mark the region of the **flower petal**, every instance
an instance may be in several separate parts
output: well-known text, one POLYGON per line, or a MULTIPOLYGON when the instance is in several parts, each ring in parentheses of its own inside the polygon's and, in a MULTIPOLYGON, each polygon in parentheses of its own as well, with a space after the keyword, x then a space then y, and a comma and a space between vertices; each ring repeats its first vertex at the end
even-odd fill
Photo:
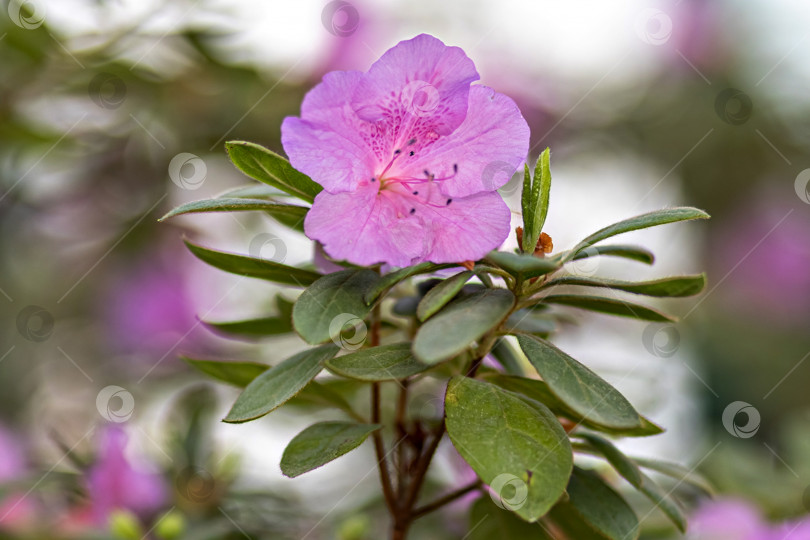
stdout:
POLYGON ((305 220, 305 231, 307 236, 322 243, 326 252, 335 260, 345 260, 358 265, 368 265, 384 262, 394 266, 404 267, 409 265, 425 251, 425 232, 420 221, 403 214, 384 197, 378 196, 378 185, 366 181, 355 192, 334 194, 324 191, 317 196, 305 220))
POLYGON ((466 114, 470 84, 480 78, 473 63, 460 48, 447 46, 433 36, 422 34, 410 40, 403 41, 387 51, 380 59, 373 64, 355 89, 352 105, 362 119, 372 122, 382 122, 386 124, 386 134, 394 144, 403 144, 410 136, 415 123, 421 125, 426 124, 439 135, 448 134, 461 124, 466 114))
POLYGON ((446 198, 436 190, 429 202, 420 201, 412 205, 417 209, 413 215, 421 218, 428 236, 429 247, 421 259, 437 263, 463 262, 469 260, 478 260, 503 243, 510 233, 511 211, 497 192, 481 193, 461 198, 446 198))
POLYGON ((363 76, 362 72, 352 71, 344 72, 336 71, 325 75, 322 82, 306 94, 301 109, 301 118, 286 117, 281 125, 282 144, 294 168, 309 176, 326 190, 335 193, 353 190, 360 181, 369 179, 377 165, 377 158, 364 137, 371 127, 358 118, 347 102, 363 76))
POLYGON ((424 177, 423 171, 428 171, 437 178, 451 178, 441 183, 443 193, 453 197, 467 196, 478 192, 493 191, 503 186, 526 158, 529 148, 529 127, 512 99, 485 86, 476 85, 471 87, 469 97, 469 107, 464 122, 448 136, 439 138, 436 142, 418 152, 409 160, 403 163, 403 176, 424 177), (454 174, 454 165, 459 168, 454 174))

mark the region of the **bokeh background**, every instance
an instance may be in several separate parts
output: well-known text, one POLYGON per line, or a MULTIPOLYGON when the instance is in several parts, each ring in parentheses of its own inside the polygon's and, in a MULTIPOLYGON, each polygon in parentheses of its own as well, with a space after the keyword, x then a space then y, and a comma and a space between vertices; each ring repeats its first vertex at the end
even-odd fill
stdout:
MULTIPOLYGON (((710 211, 713 220, 634 233, 625 240, 653 247, 659 261, 650 269, 627 263, 582 263, 574 272, 638 278, 707 270, 710 284, 703 296, 666 305, 683 319, 676 327, 577 315, 583 325, 564 327, 557 341, 624 391, 642 412, 669 429, 663 436, 624 444, 629 453, 678 461, 695 468, 715 482, 720 500, 747 501, 772 523, 799 519, 810 510, 810 67, 810 4, 802 0, 555 1, 393 0, 340 2, 256 0, 3 0, 0 24, 0 534, 4 538, 171 538, 279 538, 375 538, 380 516, 368 447, 294 481, 281 477, 277 459, 293 434, 313 421, 306 409, 291 408, 249 425, 219 424, 237 392, 206 381, 177 358, 180 354, 276 362, 297 347, 294 339, 239 344, 211 334, 199 321, 244 318, 272 311, 273 286, 216 272, 186 254, 182 235, 216 248, 303 263, 312 259, 310 242, 253 214, 191 216, 160 224, 156 219, 178 203, 213 196, 249 181, 227 162, 223 142, 235 139, 254 141, 280 152, 279 127, 283 117, 297 114, 302 97, 330 69, 366 69, 387 47, 424 31, 465 50, 481 72, 482 83, 514 97, 531 127, 532 158, 550 145, 554 183, 547 230, 560 250, 611 221, 670 205, 690 204, 710 211)), ((453 508, 418 538, 461 538, 467 525, 463 505, 453 508)), ((449 447, 433 474, 440 485, 459 476, 449 447)), ((643 519, 646 537, 672 537, 654 511, 643 519)), ((520 187, 516 177, 501 192, 518 209, 520 187)))

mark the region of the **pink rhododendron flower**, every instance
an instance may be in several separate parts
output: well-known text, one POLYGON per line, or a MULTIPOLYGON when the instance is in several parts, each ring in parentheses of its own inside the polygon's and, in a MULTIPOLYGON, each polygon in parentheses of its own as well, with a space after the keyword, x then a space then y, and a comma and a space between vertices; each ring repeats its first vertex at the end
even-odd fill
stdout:
POLYGON ((510 232, 510 211, 496 190, 506 183, 528 154, 529 129, 513 100, 487 87, 470 84, 479 78, 472 61, 458 47, 448 47, 434 37, 423 34, 390 48, 367 72, 339 71, 329 73, 303 100, 301 117, 287 117, 282 124, 282 142, 293 166, 323 186, 305 220, 305 234, 323 244, 327 255, 363 266, 382 262, 403 267, 420 261, 455 262, 479 259, 503 242, 510 232))
POLYGON ((726 499, 709 502, 700 507, 690 520, 689 533, 689 540, 810 540, 810 522, 807 518, 800 520, 778 524, 770 524, 765 521, 756 507, 747 502, 733 499, 726 499))

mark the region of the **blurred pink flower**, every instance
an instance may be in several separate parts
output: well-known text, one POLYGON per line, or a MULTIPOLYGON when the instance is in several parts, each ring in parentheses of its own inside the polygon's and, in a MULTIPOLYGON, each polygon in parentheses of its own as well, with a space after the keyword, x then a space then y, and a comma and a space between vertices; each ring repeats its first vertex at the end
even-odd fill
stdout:
MULTIPOLYGON (((24 447, 19 437, 13 432, 3 426, 0 426, 0 486, 5 484, 23 479, 27 473, 27 466, 24 447)), ((0 530, 23 528, 32 522, 36 509, 34 502, 30 497, 16 489, 11 489, 9 493, 4 487, 0 499, 0 530)))
POLYGON ((304 229, 310 238, 321 242, 330 257, 364 265, 382 262, 397 266, 406 266, 420 261, 455 262, 478 259, 501 244, 510 231, 510 211, 496 190, 508 181, 528 152, 529 130, 515 103, 509 98, 483 86, 469 86, 479 77, 471 60, 458 47, 448 47, 434 37, 422 34, 387 51, 367 72, 331 72, 304 98, 301 117, 287 117, 282 125, 282 142, 292 164, 324 187, 307 216, 304 229))
POLYGON ((166 504, 168 497, 168 490, 162 477, 155 472, 136 467, 130 462, 125 453, 128 437, 120 426, 110 426, 101 431, 98 443, 98 453, 96 461, 88 471, 86 477, 92 520, 97 526, 106 526, 111 513, 116 510, 127 510, 143 518, 149 517, 158 511, 166 504))
POLYGON ((689 540, 810 540, 810 518, 773 525, 764 521, 758 509, 753 505, 745 501, 733 499, 724 499, 709 502, 700 507, 690 520, 689 535, 689 540))

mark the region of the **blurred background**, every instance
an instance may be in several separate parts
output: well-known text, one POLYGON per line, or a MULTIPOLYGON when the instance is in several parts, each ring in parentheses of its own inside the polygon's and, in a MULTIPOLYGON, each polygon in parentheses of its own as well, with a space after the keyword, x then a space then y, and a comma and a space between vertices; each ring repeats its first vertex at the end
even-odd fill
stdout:
MULTIPOLYGON (((253 213, 184 217, 164 224, 155 221, 171 207, 249 183, 226 159, 223 142, 235 139, 254 141, 281 152, 279 126, 284 116, 297 115, 302 97, 328 70, 364 69, 396 42, 424 32, 463 48, 479 68, 481 82, 516 99, 533 132, 531 158, 550 145, 554 183, 547 229, 559 250, 612 221, 669 205, 694 205, 708 210, 713 220, 635 233, 620 240, 652 247, 659 259, 654 267, 589 259, 572 271, 637 279, 707 270, 710 284, 703 296, 665 305, 683 320, 675 327, 576 315, 583 325, 564 327, 557 342, 615 384, 648 416, 669 429, 663 436, 624 443, 629 453, 681 462, 706 474, 733 511, 763 522, 797 524, 810 509, 810 99, 810 4, 801 0, 701 0, 604 2, 371 0, 350 2, 249 0, 3 0, 0 22, 0 538, 378 538, 377 474, 362 475, 373 459, 367 447, 294 481, 282 477, 277 464, 285 444, 312 419, 295 406, 249 425, 220 424, 237 391, 207 382, 178 359, 179 354, 276 362, 297 347, 295 338, 245 344, 221 339, 199 323, 262 315, 272 309, 273 286, 217 272, 190 257, 182 245, 183 235, 215 248, 301 263, 312 260, 311 243, 253 213)), ((461 504, 417 538, 461 538, 467 519, 461 504)), ((449 446, 437 461, 435 482, 453 482, 456 466, 449 446)), ((645 537, 672 537, 656 512, 643 516, 645 537)), ((517 210, 520 187, 517 176, 500 191, 517 210)), ((704 518, 723 521, 723 509, 703 508, 704 518)))

